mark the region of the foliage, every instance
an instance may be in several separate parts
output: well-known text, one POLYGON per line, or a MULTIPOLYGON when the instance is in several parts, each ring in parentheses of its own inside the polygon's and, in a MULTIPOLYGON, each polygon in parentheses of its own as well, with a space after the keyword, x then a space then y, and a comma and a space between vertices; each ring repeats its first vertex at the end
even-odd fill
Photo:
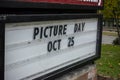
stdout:
POLYGON ((104 44, 106 45, 102 45, 102 49, 101 58, 100 59, 96 61, 97 69, 98 74, 105 76, 109 76, 115 78, 120 78, 120 46, 107 44, 108 45, 104 44))
POLYGON ((120 11, 120 0, 104 0, 104 10, 102 11, 104 16, 104 20, 105 19, 113 18, 116 24, 116 27, 118 35, 118 39, 116 40, 118 40, 118 44, 120 44, 120 29, 119 25, 120 11))
POLYGON ((105 19, 113 18, 114 16, 114 12, 112 12, 116 9, 118 15, 120 12, 120 0, 104 0, 104 10, 102 10, 102 14, 103 13, 105 19))
POLYGON ((119 39, 117 37, 114 41, 113 39, 113 44, 116 45, 120 45, 119 43, 119 39))

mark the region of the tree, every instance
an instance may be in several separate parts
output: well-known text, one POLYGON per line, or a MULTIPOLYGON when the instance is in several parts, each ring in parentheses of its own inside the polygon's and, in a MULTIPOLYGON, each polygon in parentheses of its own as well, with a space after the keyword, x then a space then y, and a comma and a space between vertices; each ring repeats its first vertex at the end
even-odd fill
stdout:
POLYGON ((102 11, 104 18, 105 19, 114 18, 115 24, 116 22, 116 27, 118 35, 118 42, 120 45, 120 29, 119 25, 120 11, 120 0, 104 0, 104 10, 102 11))

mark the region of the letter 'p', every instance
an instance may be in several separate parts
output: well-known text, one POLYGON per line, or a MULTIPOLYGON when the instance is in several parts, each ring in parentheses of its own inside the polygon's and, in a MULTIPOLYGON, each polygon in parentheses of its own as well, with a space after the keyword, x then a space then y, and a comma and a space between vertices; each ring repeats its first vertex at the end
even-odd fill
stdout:
POLYGON ((36 37, 39 33, 39 28, 36 27, 34 28, 33 39, 36 39, 36 37))

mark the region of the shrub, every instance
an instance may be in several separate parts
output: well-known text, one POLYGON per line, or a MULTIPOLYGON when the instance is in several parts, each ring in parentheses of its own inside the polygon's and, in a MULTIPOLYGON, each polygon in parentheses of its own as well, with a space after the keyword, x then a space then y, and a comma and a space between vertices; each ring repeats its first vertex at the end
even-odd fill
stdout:
POLYGON ((118 36, 114 41, 113 39, 113 44, 116 45, 120 45, 118 36))

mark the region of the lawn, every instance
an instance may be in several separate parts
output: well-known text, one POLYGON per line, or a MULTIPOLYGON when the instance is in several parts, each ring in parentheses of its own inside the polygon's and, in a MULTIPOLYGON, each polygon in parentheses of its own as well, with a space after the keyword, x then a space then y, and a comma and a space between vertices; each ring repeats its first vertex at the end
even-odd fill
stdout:
POLYGON ((117 32, 113 32, 107 31, 103 31, 102 35, 103 33, 103 35, 112 36, 117 36, 117 32))
POLYGON ((102 49, 101 58, 100 59, 96 61, 97 69, 98 74, 105 76, 109 76, 115 78, 120 78, 120 46, 112 45, 104 44, 103 46, 102 44, 102 49))

